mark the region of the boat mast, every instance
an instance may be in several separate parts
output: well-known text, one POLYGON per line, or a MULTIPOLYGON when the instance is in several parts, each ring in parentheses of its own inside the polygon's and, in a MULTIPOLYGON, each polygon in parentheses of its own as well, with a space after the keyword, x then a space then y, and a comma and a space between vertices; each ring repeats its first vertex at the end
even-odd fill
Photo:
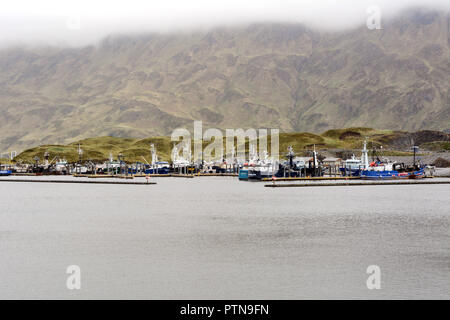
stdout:
POLYGON ((361 158, 361 163, 363 166, 365 170, 367 170, 369 166, 368 153, 369 152, 367 148, 367 140, 365 140, 363 146, 363 148, 361 158))
POLYGON ((82 157, 83 151, 81 148, 81 146, 82 145, 78 144, 78 149, 79 163, 81 164, 82 157))
POLYGON ((158 159, 156 151, 154 144, 151 144, 150 148, 151 152, 152 160, 152 166, 155 166, 158 161, 158 159))
POLYGON ((413 146, 413 166, 416 167, 416 153, 419 148, 418 146, 413 146))

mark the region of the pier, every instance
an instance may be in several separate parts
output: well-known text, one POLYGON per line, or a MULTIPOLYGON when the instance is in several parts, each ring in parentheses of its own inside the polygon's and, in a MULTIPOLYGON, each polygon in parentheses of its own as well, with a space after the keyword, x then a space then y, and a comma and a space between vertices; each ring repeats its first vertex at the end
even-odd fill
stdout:
POLYGON ((120 181, 100 181, 72 180, 46 180, 38 179, 40 180, 32 179, 0 179, 0 183, 3 182, 9 182, 42 183, 47 183, 70 184, 99 184, 132 185, 156 185, 156 182, 142 182, 120 181))
POLYGON ((331 176, 333 177, 288 177, 282 178, 284 177, 278 178, 265 178, 261 179, 261 181, 266 182, 275 180, 276 181, 320 181, 341 180, 359 180, 362 178, 360 177, 350 177, 346 176, 342 177, 337 177, 331 176))
POLYGON ((430 184, 428 185, 445 184, 450 184, 450 179, 447 181, 413 181, 409 180, 403 181, 389 181, 383 182, 379 181, 369 182, 370 181, 363 182, 341 183, 314 183, 292 184, 269 184, 263 185, 266 187, 275 188, 310 187, 343 186, 371 186, 378 185, 376 186, 383 185, 423 185, 430 184))
POLYGON ((232 173, 197 173, 196 176, 204 177, 213 176, 219 176, 224 177, 222 176, 231 177, 238 177, 239 175, 240 174, 232 173))
MULTIPOLYGON (((206 177, 238 177, 238 174, 230 173, 206 173, 184 174, 172 173, 170 174, 143 174, 123 175, 119 175, 97 174, 74 174, 71 176, 78 178, 88 178, 95 179, 110 178, 123 179, 144 178, 148 177, 151 178, 159 177, 157 178, 168 177, 183 178, 206 177)), ((33 173, 29 175, 34 175, 33 173)))

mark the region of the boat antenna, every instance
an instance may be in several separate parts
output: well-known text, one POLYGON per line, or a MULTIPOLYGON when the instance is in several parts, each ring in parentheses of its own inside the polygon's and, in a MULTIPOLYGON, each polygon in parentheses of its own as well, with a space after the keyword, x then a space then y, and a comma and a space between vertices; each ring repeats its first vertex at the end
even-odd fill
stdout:
POLYGON ((83 150, 81 148, 80 142, 78 145, 78 150, 79 162, 81 165, 83 150))
POLYGON ((155 165, 158 161, 158 159, 155 146, 153 145, 155 144, 151 144, 150 147, 152 159, 152 165, 155 165))
POLYGON ((413 166, 416 167, 416 153, 419 148, 418 146, 414 146, 412 147, 413 151, 413 166))

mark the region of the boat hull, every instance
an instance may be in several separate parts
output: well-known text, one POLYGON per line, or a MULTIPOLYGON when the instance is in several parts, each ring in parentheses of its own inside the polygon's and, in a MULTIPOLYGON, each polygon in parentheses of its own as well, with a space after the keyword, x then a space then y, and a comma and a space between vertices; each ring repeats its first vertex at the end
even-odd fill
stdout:
POLYGON ((0 176, 8 176, 12 174, 12 171, 8 170, 1 170, 0 172, 0 176))
POLYGON ((153 168, 145 170, 145 174, 168 174, 170 173, 170 169, 168 168, 162 168, 154 169, 153 168))
POLYGON ((424 169, 408 172, 403 172, 399 173, 398 171, 362 171, 361 176, 362 179, 369 180, 381 180, 404 179, 414 179, 425 178, 425 173, 424 169))
POLYGON ((243 169, 242 168, 239 172, 239 180, 245 181, 252 180, 260 180, 260 178, 255 170, 243 169))
POLYGON ((343 176, 351 176, 356 177, 361 175, 362 170, 358 169, 343 168, 339 168, 340 171, 343 176))

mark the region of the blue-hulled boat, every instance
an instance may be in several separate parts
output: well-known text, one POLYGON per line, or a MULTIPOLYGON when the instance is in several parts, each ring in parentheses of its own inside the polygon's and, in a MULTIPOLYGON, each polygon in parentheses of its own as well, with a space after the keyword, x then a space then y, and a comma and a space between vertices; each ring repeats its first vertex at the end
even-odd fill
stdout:
POLYGON ((378 180, 401 179, 417 179, 425 177, 425 172, 424 168, 419 168, 421 169, 407 172, 401 172, 394 170, 381 170, 383 171, 365 170, 361 172, 361 178, 365 179, 374 180, 378 180))
POLYGON ((168 162, 162 161, 158 161, 145 170, 145 174, 169 174, 170 172, 170 166, 168 162))
POLYGON ((152 157, 152 161, 151 165, 146 166, 145 173, 146 174, 169 174, 170 172, 170 166, 169 162, 163 161, 159 161, 158 158, 155 145, 151 144, 150 148, 152 157))
POLYGON ((343 162, 343 167, 339 168, 343 176, 356 176, 354 177, 360 176, 363 167, 364 167, 363 163, 361 159, 357 159, 354 154, 351 159, 348 159, 343 162))
POLYGON ((252 180, 258 180, 262 178, 258 176, 258 170, 254 167, 248 166, 244 166, 243 168, 239 170, 239 180, 245 180, 243 181, 252 180))
MULTIPOLYGON (((361 173, 361 178, 364 179, 377 180, 400 179, 414 179, 425 178, 425 167, 421 165, 416 165, 416 152, 418 147, 413 147, 414 151, 414 160, 412 166, 407 166, 403 163, 392 162, 386 161, 381 161, 377 156, 377 161, 372 162, 369 167, 366 167, 361 173)), ((375 155, 375 149, 374 151, 374 157, 375 155)))
POLYGON ((244 181, 248 180, 249 176, 249 169, 247 168, 243 168, 239 170, 239 180, 244 180, 244 181))
POLYGON ((0 176, 8 176, 12 174, 12 171, 10 170, 0 170, 0 176))

